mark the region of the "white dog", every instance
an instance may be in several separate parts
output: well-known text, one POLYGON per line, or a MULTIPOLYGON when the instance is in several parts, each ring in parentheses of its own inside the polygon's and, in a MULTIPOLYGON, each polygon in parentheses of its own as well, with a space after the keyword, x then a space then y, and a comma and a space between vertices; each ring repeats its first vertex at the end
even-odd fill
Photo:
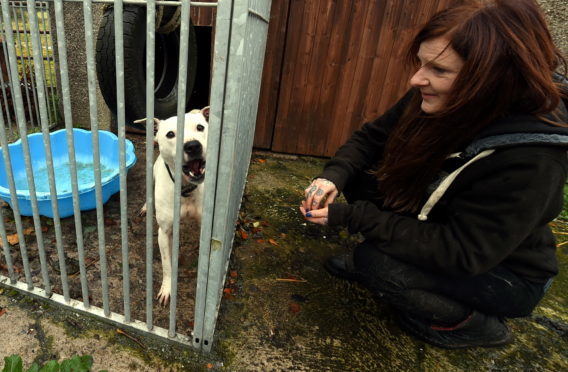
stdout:
MULTIPOLYGON (((171 293, 171 259, 174 210, 174 176, 176 147, 177 117, 172 117, 165 120, 154 119, 157 131, 155 137, 159 150, 159 154, 153 166, 156 219, 159 227, 158 232, 158 242, 160 250, 163 276, 160 290, 157 296, 158 302, 164 306, 169 300, 171 293)), ((180 219, 192 217, 201 222, 203 187, 208 126, 209 106, 199 110, 193 110, 185 114, 183 149, 181 204, 180 219)), ((146 214, 146 205, 144 205, 140 214, 146 214)), ((143 119, 136 122, 146 121, 143 119)))

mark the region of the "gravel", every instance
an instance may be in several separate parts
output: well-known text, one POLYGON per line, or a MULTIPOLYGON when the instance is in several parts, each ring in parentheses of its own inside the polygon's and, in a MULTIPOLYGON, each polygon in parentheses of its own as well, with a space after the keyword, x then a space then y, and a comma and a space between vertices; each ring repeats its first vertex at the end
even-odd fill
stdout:
POLYGON ((568 57, 568 0, 537 0, 543 9, 547 17, 552 35, 556 45, 567 59, 568 57))

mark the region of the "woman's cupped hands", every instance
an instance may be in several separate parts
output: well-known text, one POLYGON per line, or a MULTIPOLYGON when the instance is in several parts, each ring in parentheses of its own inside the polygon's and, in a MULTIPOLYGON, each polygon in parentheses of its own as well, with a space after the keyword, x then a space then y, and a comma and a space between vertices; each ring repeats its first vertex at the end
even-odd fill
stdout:
POLYGON ((301 213, 303 214, 307 221, 322 225, 326 225, 328 221, 328 205, 332 203, 339 193, 334 183, 324 178, 316 178, 309 187, 305 189, 305 198, 302 202, 300 208, 301 213))

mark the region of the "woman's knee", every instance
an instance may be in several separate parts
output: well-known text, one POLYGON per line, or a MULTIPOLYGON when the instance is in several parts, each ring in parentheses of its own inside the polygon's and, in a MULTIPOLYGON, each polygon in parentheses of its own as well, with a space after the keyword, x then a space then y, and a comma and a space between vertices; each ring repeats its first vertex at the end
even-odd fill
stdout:
POLYGON ((413 288, 416 282, 415 277, 418 271, 411 266, 383 253, 374 243, 366 241, 356 246, 353 256, 356 269, 363 277, 362 283, 371 290, 389 293, 395 293, 408 288, 413 288))

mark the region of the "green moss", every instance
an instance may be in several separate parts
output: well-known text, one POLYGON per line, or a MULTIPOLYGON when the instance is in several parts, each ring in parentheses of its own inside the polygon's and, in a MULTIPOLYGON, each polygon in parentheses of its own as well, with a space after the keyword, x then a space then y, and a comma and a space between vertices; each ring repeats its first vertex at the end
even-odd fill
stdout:
MULTIPOLYGON (((414 370, 434 371, 537 370, 564 370, 568 368, 566 329, 566 297, 563 290, 566 286, 567 250, 558 249, 561 273, 532 317, 509 320, 508 324, 517 337, 511 346, 493 349, 447 350, 435 348, 407 335, 397 325, 395 312, 360 286, 331 277, 321 267, 328 256, 351 250, 361 238, 349 236, 344 230, 337 230, 306 223, 298 210, 305 189, 321 169, 324 160, 298 157, 280 158, 261 155, 253 158, 241 211, 240 225, 248 234, 245 240, 238 233, 230 268, 239 272, 238 290, 234 298, 223 300, 218 326, 216 350, 220 353, 228 369, 238 369, 241 361, 246 360, 251 369, 266 370, 306 369, 317 370, 401 371, 414 370), (259 353, 271 362, 253 362, 259 353), (261 228, 253 238, 255 222, 261 228), (299 279, 291 282, 277 280, 287 278, 299 279), (272 238, 278 245, 269 243, 272 238)), ((563 232, 568 231, 566 220, 557 224, 563 232)), ((559 241, 566 240, 567 235, 558 234, 559 241)))

